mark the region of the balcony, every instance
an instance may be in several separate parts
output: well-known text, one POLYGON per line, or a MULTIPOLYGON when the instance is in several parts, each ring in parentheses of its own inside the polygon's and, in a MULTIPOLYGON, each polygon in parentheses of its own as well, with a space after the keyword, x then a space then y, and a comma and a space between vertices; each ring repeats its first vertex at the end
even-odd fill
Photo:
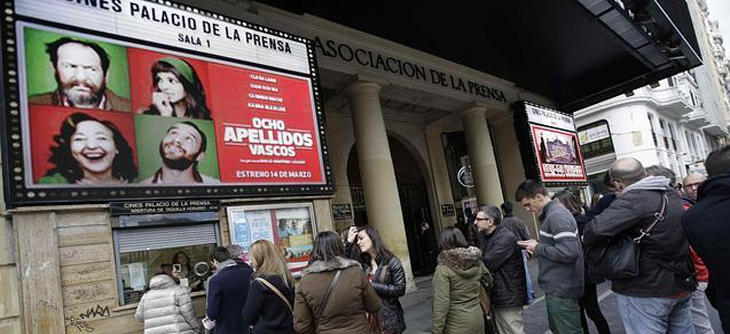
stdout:
POLYGON ((653 102, 663 111, 676 118, 680 118, 695 111, 694 107, 690 101, 681 93, 677 87, 662 87, 664 88, 652 89, 648 97, 653 102))
POLYGON ((704 112, 700 112, 696 111, 688 115, 681 120, 681 122, 689 126, 697 129, 701 129, 708 126, 712 125, 712 123, 704 112))
POLYGON ((716 136, 724 136, 728 135, 728 129, 716 123, 715 123, 710 124, 710 125, 702 127, 702 131, 711 135, 716 136))

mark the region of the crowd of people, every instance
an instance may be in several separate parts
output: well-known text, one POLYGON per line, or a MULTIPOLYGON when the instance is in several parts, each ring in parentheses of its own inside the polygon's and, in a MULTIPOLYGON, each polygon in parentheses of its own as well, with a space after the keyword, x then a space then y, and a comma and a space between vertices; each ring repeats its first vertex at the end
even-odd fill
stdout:
MULTIPOLYGON (((599 306, 595 285, 610 279, 612 291, 617 294, 617 310, 626 333, 714 333, 709 320, 705 295, 719 312, 724 331, 730 330, 730 262, 725 259, 729 247, 730 146, 713 151, 706 160, 707 175, 691 173, 680 184, 671 170, 658 166, 644 167, 637 159, 625 158, 614 161, 604 181, 610 192, 594 198, 588 207, 567 189, 550 196, 547 187, 533 180, 523 181, 515 191, 515 200, 540 220, 538 239, 531 239, 523 221, 513 215, 511 203, 500 206, 480 205, 465 226, 446 227, 441 233, 433 284, 432 334, 524 333, 523 309, 533 301, 532 284, 526 263, 528 257, 535 257, 539 265, 538 283, 544 292, 549 328, 555 334, 589 333, 587 317, 601 334, 612 332, 599 306)), ((296 284, 281 254, 270 240, 258 240, 249 247, 250 266, 242 260, 243 249, 236 245, 216 248, 210 258, 216 272, 207 280, 206 313, 201 323, 195 315, 188 287, 179 285, 181 274, 165 263, 152 278, 134 316, 144 322, 145 334, 170 333, 297 333, 363 333, 397 334, 406 331, 404 312, 399 300, 406 290, 405 272, 399 258, 388 249, 375 227, 351 227, 344 238, 329 230, 316 235, 309 264, 296 284)))

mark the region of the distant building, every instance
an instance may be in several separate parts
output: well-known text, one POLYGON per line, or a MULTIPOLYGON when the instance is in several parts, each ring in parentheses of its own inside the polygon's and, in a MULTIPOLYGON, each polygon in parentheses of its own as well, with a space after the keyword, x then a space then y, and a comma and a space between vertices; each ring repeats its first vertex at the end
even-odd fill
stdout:
POLYGON ((689 0, 688 4, 697 36, 704 64, 699 67, 580 110, 574 114, 579 133, 581 148, 590 182, 595 190, 602 190, 601 181, 610 164, 618 158, 635 157, 646 166, 658 164, 672 169, 680 178, 701 167, 708 153, 727 143, 730 121, 730 63, 725 54, 722 38, 718 30, 718 22, 709 20, 707 7, 704 0, 689 0))

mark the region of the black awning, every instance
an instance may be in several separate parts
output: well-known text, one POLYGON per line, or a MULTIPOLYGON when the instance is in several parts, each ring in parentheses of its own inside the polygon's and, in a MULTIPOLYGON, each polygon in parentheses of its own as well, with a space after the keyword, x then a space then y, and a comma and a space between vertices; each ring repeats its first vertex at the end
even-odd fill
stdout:
POLYGON ((543 94, 557 102, 560 109, 570 112, 659 80, 701 64, 696 38, 686 2, 674 0, 521 0, 460 2, 427 0, 415 1, 263 0, 262 2, 298 14, 307 13, 363 31, 514 82, 520 87, 543 94))

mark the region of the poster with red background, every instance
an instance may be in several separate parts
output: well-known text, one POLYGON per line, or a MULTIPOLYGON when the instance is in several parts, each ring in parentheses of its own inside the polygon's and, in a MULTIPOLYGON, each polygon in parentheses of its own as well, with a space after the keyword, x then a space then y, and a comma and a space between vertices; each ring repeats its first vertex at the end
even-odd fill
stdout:
POLYGON ((586 182, 587 178, 583 161, 578 142, 578 138, 576 133, 563 131, 531 124, 529 124, 538 164, 538 169, 543 182, 586 182))
POLYGON ((309 81, 282 75, 276 75, 266 72, 209 63, 208 76, 218 79, 210 81, 210 106, 214 112, 214 116, 219 158, 220 177, 222 182, 254 184, 324 184, 325 180, 322 174, 320 146, 313 108, 309 81))
POLYGON ((33 180, 36 184, 40 178, 46 175, 47 172, 55 166, 51 162, 50 164, 49 159, 52 153, 50 148, 57 145, 54 140, 54 136, 59 134, 62 123, 71 115, 75 113, 82 113, 100 120, 109 121, 115 125, 127 141, 132 150, 133 158, 136 166, 137 164, 134 122, 132 113, 72 108, 49 105, 40 105, 30 104, 29 109, 30 133, 32 163, 32 170, 33 180))

